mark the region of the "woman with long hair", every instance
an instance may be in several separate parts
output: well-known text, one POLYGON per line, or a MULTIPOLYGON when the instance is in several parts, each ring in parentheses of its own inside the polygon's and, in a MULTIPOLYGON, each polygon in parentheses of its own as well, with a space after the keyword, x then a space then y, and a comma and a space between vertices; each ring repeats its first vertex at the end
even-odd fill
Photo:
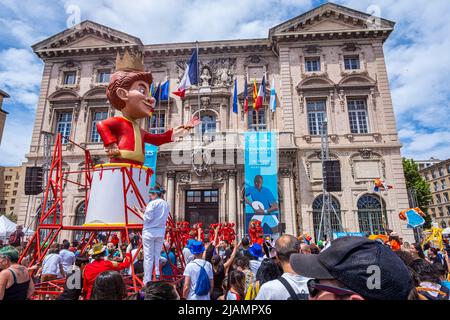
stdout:
POLYGON ((242 271, 232 270, 228 275, 228 285, 227 290, 223 296, 223 300, 244 300, 245 298, 245 275, 242 271))
POLYGON ((123 300, 126 296, 126 289, 125 284, 119 272, 115 271, 105 271, 97 276, 95 281, 94 286, 92 291, 91 300, 123 300))

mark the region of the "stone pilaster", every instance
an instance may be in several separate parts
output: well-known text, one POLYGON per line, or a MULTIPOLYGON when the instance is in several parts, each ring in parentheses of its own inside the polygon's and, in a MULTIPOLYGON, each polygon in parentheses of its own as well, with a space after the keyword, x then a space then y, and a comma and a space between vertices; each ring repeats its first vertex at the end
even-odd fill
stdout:
POLYGON ((231 222, 235 223, 237 230, 237 212, 236 208, 237 204, 236 191, 237 193, 236 184, 236 171, 234 170, 228 170, 228 218, 229 222, 231 222))
POLYGON ((294 118, 292 85, 291 72, 290 59, 290 55, 289 48, 280 48, 279 59, 280 66, 281 84, 282 109, 283 115, 283 125, 284 131, 294 131, 294 118))

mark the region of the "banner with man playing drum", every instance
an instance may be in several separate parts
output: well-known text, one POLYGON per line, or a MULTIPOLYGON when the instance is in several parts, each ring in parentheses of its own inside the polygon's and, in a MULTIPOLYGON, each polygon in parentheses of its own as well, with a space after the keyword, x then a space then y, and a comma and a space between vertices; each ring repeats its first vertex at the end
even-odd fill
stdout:
POLYGON ((245 208, 245 230, 248 230, 251 220, 259 220, 266 235, 275 235, 280 232, 278 190, 278 166, 277 137, 276 133, 270 132, 245 132, 245 188, 244 192, 245 208))

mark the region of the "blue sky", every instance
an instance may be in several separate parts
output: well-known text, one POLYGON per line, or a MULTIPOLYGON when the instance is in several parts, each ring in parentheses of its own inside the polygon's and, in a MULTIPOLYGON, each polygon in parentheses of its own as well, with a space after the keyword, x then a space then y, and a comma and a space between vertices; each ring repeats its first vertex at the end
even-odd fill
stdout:
MULTIPOLYGON (((65 29, 78 13, 81 20, 89 19, 139 37, 146 43, 159 43, 206 40, 255 38, 266 37, 270 28, 327 1, 319 0, 240 0, 238 5, 230 5, 230 0, 158 0, 135 0, 126 5, 123 1, 77 0, 0 0, 0 88, 8 92, 13 98, 6 99, 3 108, 9 112, 0 152, 0 165, 20 165, 29 149, 42 72, 42 63, 32 52, 29 46, 65 29)), ((444 160, 450 156, 450 87, 448 78, 450 73, 450 21, 447 14, 450 10, 450 1, 440 0, 335 0, 334 2, 365 12, 370 8, 376 8, 383 17, 397 22, 396 29, 385 45, 385 51, 399 133, 403 144, 402 155, 425 160, 433 156, 444 160)))

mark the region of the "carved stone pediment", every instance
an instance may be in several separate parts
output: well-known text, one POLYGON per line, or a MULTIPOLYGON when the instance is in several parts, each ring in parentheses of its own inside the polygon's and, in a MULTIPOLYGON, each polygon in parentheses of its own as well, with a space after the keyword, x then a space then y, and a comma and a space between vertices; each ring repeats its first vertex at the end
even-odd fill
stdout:
POLYGON ((269 37, 280 34, 285 34, 303 32, 321 32, 345 30, 346 31, 366 29, 392 29, 396 23, 385 19, 376 19, 377 24, 373 23, 374 18, 369 14, 332 3, 328 3, 298 16, 271 29, 269 33, 269 37))
POLYGON ((42 41, 32 46, 32 47, 35 52, 40 51, 44 51, 47 49, 65 48, 78 49, 82 49, 100 47, 107 45, 130 44, 142 46, 143 45, 140 39, 120 31, 108 27, 88 20, 86 20, 75 26, 42 41))

